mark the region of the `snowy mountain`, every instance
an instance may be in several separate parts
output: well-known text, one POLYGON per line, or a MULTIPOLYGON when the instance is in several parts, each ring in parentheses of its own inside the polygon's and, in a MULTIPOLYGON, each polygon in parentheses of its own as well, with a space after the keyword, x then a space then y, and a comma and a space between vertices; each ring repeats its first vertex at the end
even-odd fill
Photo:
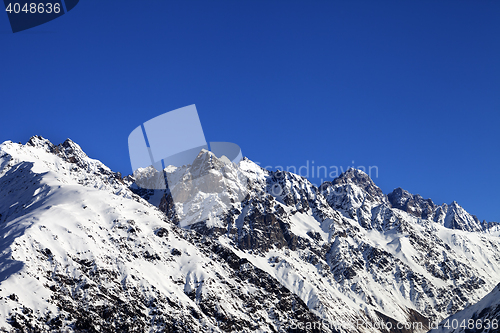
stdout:
POLYGON ((448 332, 471 332, 469 333, 483 332, 487 333, 492 332, 500 332, 500 283, 494 289, 479 302, 457 313, 442 321, 437 327, 430 331, 431 333, 448 332))
POLYGON ((134 175, 123 178, 98 161, 90 158, 70 139, 57 146, 40 137, 34 137, 25 145, 7 142, 0 145, 0 226, 3 237, 0 241, 0 327, 25 331, 47 331, 62 330, 92 332, 134 331, 141 332, 303 332, 386 332, 389 324, 394 332, 423 332, 431 328, 430 322, 438 322, 480 300, 500 281, 500 241, 496 224, 481 223, 456 203, 441 206, 398 188, 386 196, 363 171, 350 169, 336 179, 317 188, 304 178, 287 172, 269 172, 245 158, 237 166, 204 150, 191 165, 179 167, 168 166, 162 174, 151 168, 140 169, 134 175), (136 185, 161 183, 161 177, 167 177, 169 189, 146 190, 136 185))
POLYGON ((393 207, 403 210, 412 215, 419 218, 428 219, 432 220, 448 228, 475 232, 480 231, 484 231, 488 227, 481 224, 477 217, 469 214, 461 207, 455 201, 449 206, 445 204, 438 206, 433 203, 431 199, 424 200, 420 195, 413 195, 406 191, 400 188, 398 188, 388 195, 388 199, 393 207))

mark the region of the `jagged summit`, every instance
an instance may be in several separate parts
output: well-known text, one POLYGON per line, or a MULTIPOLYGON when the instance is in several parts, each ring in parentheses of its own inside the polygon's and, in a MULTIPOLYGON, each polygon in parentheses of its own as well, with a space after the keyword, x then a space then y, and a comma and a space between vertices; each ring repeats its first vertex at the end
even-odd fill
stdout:
POLYGON ((57 147, 59 148, 62 147, 76 151, 80 154, 85 154, 79 145, 73 141, 69 137, 62 143, 57 146, 55 145, 49 140, 39 135, 35 135, 30 138, 26 144, 27 145, 38 148, 42 148, 47 149, 51 153, 57 147))
POLYGON ((388 194, 388 199, 391 204, 393 208, 396 208, 404 211, 414 216, 425 219, 433 219, 435 215, 435 211, 437 207, 431 199, 426 199, 422 198, 419 194, 414 195, 403 189, 399 187, 388 194))
MULTIPOLYGON (((81 167, 85 168, 89 167, 90 163, 90 159, 77 143, 68 138, 62 143, 56 146, 49 140, 37 135, 38 136, 32 136, 26 144, 27 146, 31 146, 37 148, 41 148, 48 152, 61 157, 67 161, 71 163, 75 163, 81 167)), ((99 162, 102 166, 103 170, 105 167, 109 172, 109 169, 99 162)))
POLYGON ((44 138, 41 136, 35 135, 30 138, 26 144, 35 147, 39 147, 51 149, 51 148, 55 147, 49 140, 44 138))
POLYGON ((225 160, 217 158, 217 156, 210 151, 202 149, 193 162, 192 162, 190 170, 191 174, 195 177, 199 177, 208 174, 212 170, 218 170, 222 168, 226 165, 225 160))
POLYGON ((382 191, 364 171, 354 168, 350 168, 344 172, 332 181, 332 185, 343 185, 351 183, 356 185, 363 189, 367 192, 373 196, 377 197, 382 198, 384 195, 382 191))
POLYGON ((372 209, 377 206, 390 206, 387 198, 366 173, 360 170, 350 168, 331 182, 326 182, 321 185, 320 190, 321 193, 332 208, 340 212, 347 217, 357 219, 362 227, 367 227, 372 224, 371 219, 372 213, 372 209))
POLYGON ((5 142, 0 145, 1 155, 4 162, 0 162, 0 175, 14 165, 19 163, 28 162, 33 164, 33 169, 37 172, 44 172, 63 173, 60 179, 67 178, 69 183, 75 181, 80 184, 92 184, 97 188, 107 188, 111 190, 121 191, 125 185, 119 172, 115 173, 101 162, 91 158, 82 150, 80 146, 68 138, 62 143, 56 146, 51 142, 41 136, 32 136, 25 145, 14 143, 9 141, 5 142))
POLYGON ((337 177, 331 181, 334 184, 345 184, 349 182, 350 182, 354 183, 358 185, 365 184, 373 184, 373 182, 369 176, 363 171, 362 170, 350 167, 350 168, 343 172, 337 177))
POLYGON ((472 215, 467 212, 454 200, 448 207, 447 213, 444 219, 444 226, 451 229, 455 229, 475 232, 484 231, 479 220, 475 215, 472 215))
POLYGON ((487 224, 481 223, 477 217, 468 213, 455 200, 449 205, 445 204, 439 205, 434 204, 431 199, 424 199, 418 194, 414 195, 401 188, 396 188, 393 192, 389 193, 387 197, 392 207, 406 212, 415 217, 434 221, 450 229, 454 229, 477 232, 487 230, 490 226, 487 224))

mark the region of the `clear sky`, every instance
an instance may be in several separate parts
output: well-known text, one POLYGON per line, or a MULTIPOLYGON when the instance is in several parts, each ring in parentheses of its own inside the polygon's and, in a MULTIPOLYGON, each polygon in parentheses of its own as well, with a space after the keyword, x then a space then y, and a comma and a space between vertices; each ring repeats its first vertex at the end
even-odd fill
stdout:
POLYGON ((500 123, 500 1, 246 1, 82 0, 71 12, 44 25, 15 34, 11 32, 6 13, 0 15, 1 65, 0 72, 0 139, 25 142, 36 133, 58 144, 70 136, 92 157, 99 159, 114 170, 127 174, 131 172, 127 143, 128 134, 143 122, 170 110, 196 103, 207 141, 232 141, 240 145, 244 155, 264 166, 296 166, 313 165, 331 167, 377 166, 379 175, 371 175, 386 194, 398 186, 439 203, 456 201, 471 213, 489 221, 500 221, 499 127, 500 123))

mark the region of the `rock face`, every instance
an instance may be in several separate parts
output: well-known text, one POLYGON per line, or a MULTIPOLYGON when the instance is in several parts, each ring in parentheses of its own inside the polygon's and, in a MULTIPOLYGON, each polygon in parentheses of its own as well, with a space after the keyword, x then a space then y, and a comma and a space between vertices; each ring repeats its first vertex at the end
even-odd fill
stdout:
POLYGON ((342 173, 339 177, 333 180, 331 184, 334 186, 337 185, 341 186, 346 185, 353 184, 360 188, 364 192, 370 196, 371 200, 380 202, 387 203, 387 200, 381 189, 377 187, 367 174, 353 168, 349 168, 346 172, 342 173))
POLYGON ((419 195, 414 195, 403 189, 397 188, 392 192, 388 195, 388 199, 391 204, 393 208, 396 208, 404 211, 416 217, 426 219, 434 220, 436 213, 437 206, 433 203, 431 199, 424 199, 419 195))
POLYGON ((144 332, 294 332, 386 332, 380 324, 414 323, 411 329, 388 329, 395 332, 424 332, 431 328, 428 321, 437 322, 480 300, 500 281, 499 224, 480 222, 456 203, 441 206, 398 188, 386 196, 364 172, 352 169, 317 188, 306 179, 292 173, 267 171, 245 158, 237 165, 218 159, 209 152, 202 151, 192 165, 166 168, 163 173, 147 168, 124 178, 88 156, 71 139, 57 146, 40 137, 34 137, 25 145, 6 142, 0 145, 0 232, 5 235, 0 244, 0 327, 27 331, 144 332), (165 183, 161 177, 166 177, 169 188, 141 189, 134 183, 140 179, 147 184, 165 183))
POLYGON ((492 291, 477 303, 472 305, 442 321, 437 327, 432 329, 429 333, 460 332, 469 332, 473 333, 486 332, 490 332, 495 333, 500 332, 500 284, 498 284, 492 291))
POLYGON ((434 204, 431 199, 424 199, 419 195, 414 195, 400 188, 397 188, 387 196, 393 208, 402 210, 415 217, 434 221, 448 228, 473 232, 480 232, 485 230, 489 227, 486 225, 482 225, 476 216, 468 213, 455 201, 449 206, 445 204, 439 206, 434 204))

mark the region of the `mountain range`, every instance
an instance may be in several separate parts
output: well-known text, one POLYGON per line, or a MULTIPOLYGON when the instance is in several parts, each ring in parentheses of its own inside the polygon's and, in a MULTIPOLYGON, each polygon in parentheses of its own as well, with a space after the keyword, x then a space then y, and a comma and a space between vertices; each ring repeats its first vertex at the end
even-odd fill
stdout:
MULTIPOLYGON (((8 141, 0 144, 0 324, 0 331, 41 332, 400 332, 454 331, 445 322, 457 318, 492 320, 499 318, 500 246, 500 223, 482 221, 467 212, 456 202, 440 205, 399 188, 386 195, 364 172, 351 168, 332 181, 317 187, 301 176, 283 171, 267 171, 245 157, 236 165, 203 149, 192 164, 158 171, 149 166, 125 177, 86 155, 79 145, 69 139, 58 145, 35 135, 24 145, 8 141), (154 186, 163 177, 168 180, 169 189, 154 186)), ((498 332, 493 326, 483 331, 498 332)))

